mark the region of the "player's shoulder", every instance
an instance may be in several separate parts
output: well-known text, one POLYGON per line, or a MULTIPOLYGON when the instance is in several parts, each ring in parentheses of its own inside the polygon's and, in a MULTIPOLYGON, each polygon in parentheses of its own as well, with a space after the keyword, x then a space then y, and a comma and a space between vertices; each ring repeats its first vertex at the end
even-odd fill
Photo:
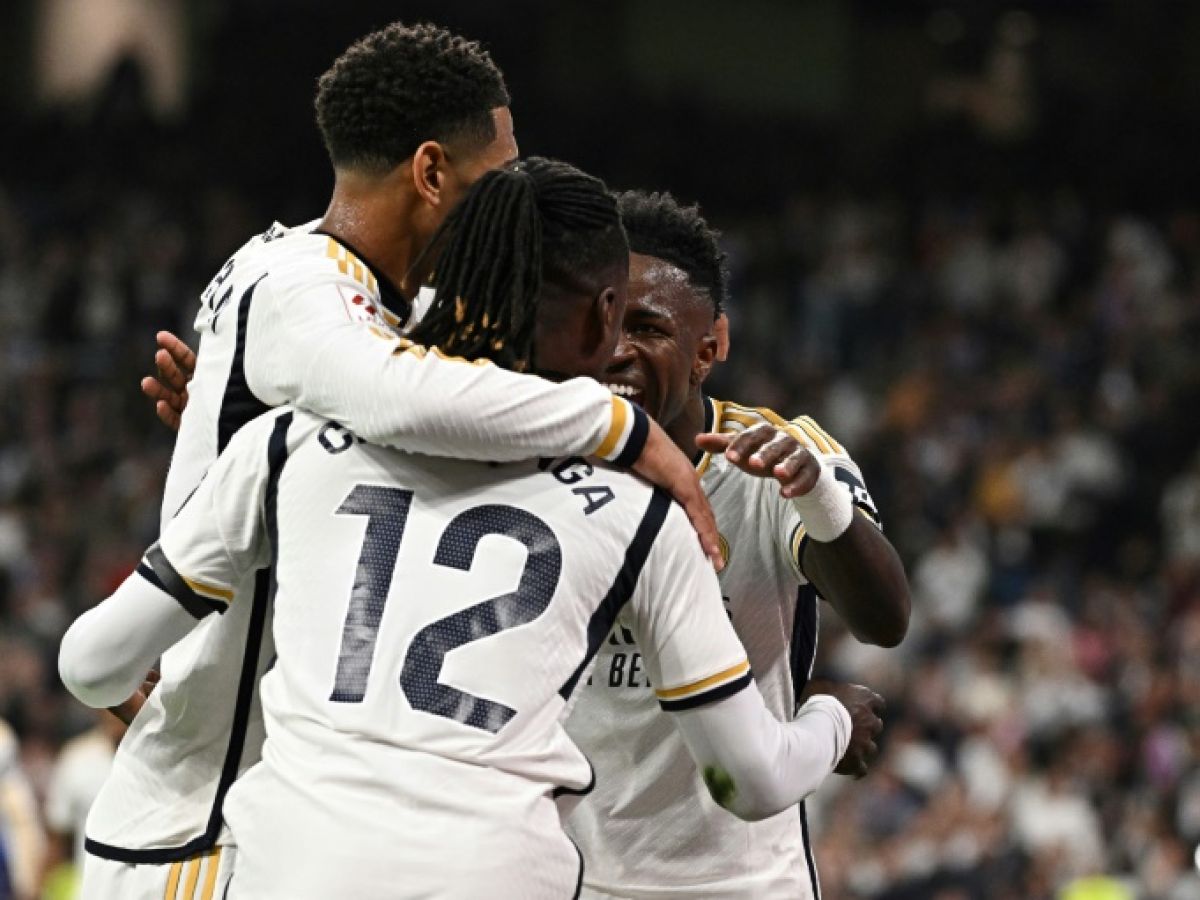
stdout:
POLYGON ((375 297, 379 295, 379 282, 371 267, 344 243, 319 230, 319 219, 291 228, 275 222, 265 231, 253 237, 231 256, 215 280, 220 281, 225 270, 232 270, 237 280, 255 282, 264 279, 274 290, 285 292, 290 288, 308 286, 323 280, 357 286, 366 296, 375 297))
POLYGON ((291 454, 305 439, 325 426, 340 429, 341 427, 300 408, 285 404, 267 410, 244 425, 236 432, 221 455, 261 461, 259 457, 265 452, 267 458, 285 457, 291 454))
POLYGON ((217 324, 225 309, 236 307, 241 296, 248 291, 254 289, 268 277, 279 278, 305 260, 317 261, 321 259, 320 253, 325 239, 315 231, 319 221, 289 228, 276 221, 264 231, 253 236, 229 257, 201 293, 201 305, 195 324, 196 330, 218 330, 217 324))
POLYGON ((619 497, 631 523, 636 523, 637 539, 648 546, 662 538, 670 539, 685 534, 695 537, 695 533, 684 509, 667 491, 650 483, 635 473, 607 462, 574 458, 579 462, 586 462, 587 471, 594 473, 592 480, 595 487, 609 490, 619 497))
POLYGON ((655 492, 653 486, 635 474, 600 460, 578 456, 537 459, 535 468, 529 471, 526 477, 543 486, 539 491, 552 499, 556 506, 561 502, 579 507, 586 517, 599 524, 625 519, 646 509, 655 492), (601 512, 607 508, 616 515, 600 516, 601 512))
POLYGON ((767 407, 747 405, 732 401, 714 399, 710 401, 715 409, 712 415, 714 421, 712 430, 720 433, 735 434, 761 424, 767 424, 785 431, 813 452, 828 456, 848 456, 846 449, 809 415, 803 415, 787 418, 767 407))

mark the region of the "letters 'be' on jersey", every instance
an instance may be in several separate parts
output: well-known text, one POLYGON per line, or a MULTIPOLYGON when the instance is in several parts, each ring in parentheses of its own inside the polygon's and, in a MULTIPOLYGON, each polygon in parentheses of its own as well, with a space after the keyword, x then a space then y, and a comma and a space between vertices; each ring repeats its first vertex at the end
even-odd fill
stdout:
POLYGON ((560 726, 573 690, 622 609, 642 642, 646 670, 662 689, 663 703, 702 702, 749 686, 749 663, 723 612, 718 585, 682 509, 635 477, 577 458, 500 465, 433 459, 362 443, 344 428, 299 411, 275 411, 243 428, 145 560, 155 579, 198 615, 221 610, 238 578, 271 560, 276 660, 261 687, 268 732, 262 763, 233 786, 225 809, 239 844, 239 886, 251 891, 260 878, 278 896, 387 896, 401 876, 408 896, 510 896, 494 879, 497 865, 510 874, 512 896, 569 896, 580 874, 577 854, 563 833, 552 796, 585 792, 593 781, 589 765, 560 726))
MULTIPOLYGON (((591 679, 583 688, 566 727, 596 768, 597 786, 568 820, 568 829, 589 860, 585 883, 600 896, 806 898, 820 896, 803 813, 790 810, 760 822, 743 822, 714 804, 677 731, 654 700, 658 684, 647 670, 630 633, 620 621, 599 652, 591 679)), ((700 464, 702 486, 712 505, 728 561, 719 578, 729 616, 747 652, 757 684, 771 712, 784 721, 795 715, 796 699, 810 675, 816 648, 818 597, 798 566, 805 528, 793 505, 780 496, 777 481, 747 475, 721 457, 702 456, 700 464)), ((763 422, 783 428, 831 465, 861 511, 878 524, 878 516, 858 468, 841 446, 808 417, 788 422, 770 411, 706 399, 706 431, 735 433, 763 422)))
MULTIPOLYGON (((271 655, 264 580, 251 573, 243 583, 228 588, 246 599, 228 614, 200 628, 162 657, 160 682, 119 746, 111 772, 88 816, 86 847, 94 855, 120 861, 158 863, 182 859, 214 844, 222 832, 221 799, 236 776, 256 761, 263 737, 262 716, 254 688, 271 655)), ((385 299, 376 276, 341 244, 315 231, 316 221, 293 229, 276 224, 235 252, 204 292, 195 326, 200 334, 198 361, 164 493, 161 518, 165 526, 195 489, 219 452, 244 424, 283 399, 277 396, 260 397, 251 386, 279 379, 254 370, 281 365, 269 352, 269 334, 281 331, 277 310, 295 304, 296 295, 316 284, 331 295, 321 306, 319 314, 366 322, 383 329, 399 320, 385 306, 385 299), (248 353, 251 311, 263 321, 255 323, 258 346, 248 353)))

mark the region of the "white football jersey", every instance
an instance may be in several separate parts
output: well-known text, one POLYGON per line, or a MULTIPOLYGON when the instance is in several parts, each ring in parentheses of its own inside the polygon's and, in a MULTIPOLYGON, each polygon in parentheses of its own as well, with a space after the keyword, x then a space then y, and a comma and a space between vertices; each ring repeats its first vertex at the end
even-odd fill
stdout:
POLYGON ((749 663, 724 613, 718 583, 681 508, 634 476, 578 457, 504 464, 449 461, 373 446, 333 423, 300 411, 275 410, 242 429, 143 561, 140 572, 197 615, 220 621, 249 599, 236 594, 246 574, 269 564, 276 658, 261 687, 268 734, 261 763, 234 786, 225 809, 240 853, 231 897, 564 897, 576 890, 579 858, 561 828, 554 797, 586 792, 593 782, 591 767, 561 726, 570 697, 620 613, 640 639, 644 664, 664 708, 684 708, 737 692, 750 684, 749 663))
MULTIPOLYGON (((568 830, 588 859, 585 880, 590 895, 645 898, 686 897, 808 898, 820 895, 802 806, 759 822, 743 822, 713 802, 676 728, 655 701, 656 682, 624 621, 620 621, 599 652, 593 673, 581 692, 566 728, 596 768, 596 786, 568 819, 568 830)), ((798 697, 810 675, 816 648, 818 597, 798 566, 805 528, 793 504, 780 496, 776 480, 748 475, 720 456, 704 455, 699 462, 702 485, 714 509, 728 564, 719 577, 727 612, 747 652, 754 676, 769 709, 783 721, 794 716, 798 697)), ((842 447, 807 417, 788 422, 769 411, 706 399, 706 431, 734 433, 765 421, 783 428, 832 465, 862 511, 879 522, 859 469, 842 447)))
MULTIPOLYGON (((630 405, 587 378, 558 385, 484 364, 473 365, 413 346, 392 329, 409 313, 404 299, 344 244, 316 230, 315 222, 292 229, 276 224, 235 252, 203 293, 196 328, 201 333, 197 364, 164 493, 161 521, 168 523, 195 489, 218 454, 246 421, 287 401, 341 423, 376 442, 440 455, 500 460, 523 459, 543 453, 596 455, 627 464, 640 453, 647 430, 630 405)), ((222 830, 221 801, 235 778, 257 760, 264 733, 257 693, 257 681, 271 660, 266 573, 251 573, 228 589, 240 599, 227 614, 204 625, 162 657, 160 682, 119 746, 112 771, 88 817, 86 849, 97 857, 129 863, 163 863, 185 859, 229 838, 222 830)))

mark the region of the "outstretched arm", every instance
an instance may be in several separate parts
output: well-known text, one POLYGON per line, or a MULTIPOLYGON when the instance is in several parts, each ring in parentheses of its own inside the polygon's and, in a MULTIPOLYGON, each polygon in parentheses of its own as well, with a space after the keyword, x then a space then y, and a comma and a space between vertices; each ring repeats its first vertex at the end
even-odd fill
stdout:
MULTIPOLYGON (((315 317, 321 328, 290 326, 310 348, 261 348, 265 363, 253 366, 255 392, 270 405, 289 402, 343 424, 364 439, 433 455, 500 460, 543 456, 596 455, 626 467, 669 492, 684 508, 708 556, 719 570, 722 564, 715 519, 691 462, 682 454, 663 430, 640 410, 587 378, 558 384, 485 365, 471 365, 413 345, 377 327, 334 318, 315 317)), ((195 353, 171 332, 159 332, 155 375, 142 379, 142 391, 156 403, 156 413, 164 423, 176 430, 187 403, 187 386, 195 367, 195 353)))

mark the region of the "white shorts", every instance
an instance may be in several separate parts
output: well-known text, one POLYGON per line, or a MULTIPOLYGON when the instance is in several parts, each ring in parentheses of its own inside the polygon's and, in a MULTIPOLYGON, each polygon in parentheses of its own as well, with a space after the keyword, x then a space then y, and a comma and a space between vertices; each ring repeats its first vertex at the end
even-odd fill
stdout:
POLYGON ((78 900, 223 900, 233 873, 236 851, 234 846, 219 846, 180 862, 156 864, 137 864, 121 862, 86 854, 78 900))

